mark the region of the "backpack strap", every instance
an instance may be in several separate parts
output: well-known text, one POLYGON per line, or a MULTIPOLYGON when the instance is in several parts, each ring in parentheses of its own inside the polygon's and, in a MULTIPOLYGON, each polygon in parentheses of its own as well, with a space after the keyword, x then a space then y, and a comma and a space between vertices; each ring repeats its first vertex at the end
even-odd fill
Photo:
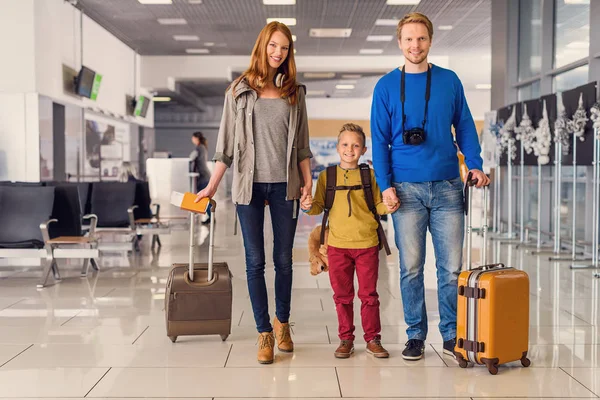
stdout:
POLYGON ((377 230, 379 241, 379 248, 384 247, 387 255, 392 255, 382 226, 380 221, 380 217, 377 212, 376 207, 374 203, 374 199, 371 179, 370 168, 368 164, 362 162, 359 166, 362 184, 365 196, 365 199, 368 207, 374 216, 378 224, 377 230))
POLYGON ((324 209, 324 213, 322 221, 321 233, 320 240, 320 244, 324 246, 325 236, 325 230, 327 226, 329 212, 332 207, 334 202, 337 179, 337 166, 333 165, 334 166, 328 166, 326 170, 326 189, 324 209))

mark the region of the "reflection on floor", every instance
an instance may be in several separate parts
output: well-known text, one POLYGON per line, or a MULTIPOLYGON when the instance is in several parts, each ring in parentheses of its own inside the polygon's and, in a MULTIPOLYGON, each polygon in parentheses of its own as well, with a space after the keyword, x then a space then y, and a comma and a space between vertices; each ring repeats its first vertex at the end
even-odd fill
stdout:
MULTIPOLYGON (((571 271, 566 263, 550 263, 545 256, 536 257, 510 246, 489 247, 492 258, 528 272, 531 281, 530 346, 531 368, 523 369, 518 364, 501 367, 498 376, 491 376, 484 367, 460 369, 452 358, 442 355, 439 331, 433 250, 429 243, 426 270, 426 293, 430 327, 425 359, 417 362, 405 362, 400 356, 406 337, 399 287, 398 254, 382 258, 379 287, 383 328, 383 343, 391 353, 390 359, 374 359, 367 355, 359 339, 355 355, 347 360, 334 359, 333 352, 337 343, 337 322, 327 273, 314 278, 308 273, 306 236, 319 219, 300 215, 295 254, 292 317, 296 351, 292 354, 277 353, 275 364, 263 367, 256 362, 256 333, 246 286, 243 247, 240 235, 233 236, 233 206, 224 203, 217 216, 215 260, 228 262, 234 276, 234 321, 230 338, 223 343, 218 336, 182 337, 174 345, 166 336, 164 321, 164 291, 170 264, 187 260, 187 231, 180 230, 162 238, 163 247, 159 253, 151 254, 145 237, 141 255, 130 260, 118 254, 104 256, 101 260, 102 271, 81 280, 77 263, 62 266, 63 282, 38 292, 35 286, 39 268, 8 267, 0 269, 0 398, 256 398, 381 398, 587 398, 600 396, 600 333, 598 329, 599 279, 593 279, 590 270, 571 271)), ((198 260, 206 260, 208 229, 201 225, 198 236, 198 260)), ((267 269, 267 283, 273 300, 273 269, 270 260, 267 269)), ((271 230, 267 227, 267 242, 272 242, 271 230)), ((361 338, 360 322, 357 318, 357 337, 361 338)), ((265 254, 273 253, 271 245, 265 254)))

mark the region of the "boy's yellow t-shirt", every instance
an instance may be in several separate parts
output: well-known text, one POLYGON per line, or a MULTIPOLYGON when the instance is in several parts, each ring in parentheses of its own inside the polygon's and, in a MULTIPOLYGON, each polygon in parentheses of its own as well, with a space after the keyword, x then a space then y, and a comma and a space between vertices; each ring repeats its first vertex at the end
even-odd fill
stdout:
MULTIPOLYGON (((329 228, 328 245, 339 248, 354 249, 363 249, 373 247, 379 244, 377 232, 378 224, 368 207, 365 199, 364 190, 336 190, 334 202, 329 214, 329 228), (348 200, 348 192, 350 192, 351 212, 348 200)), ((311 215, 320 215, 324 210, 326 190, 326 169, 319 174, 316 191, 313 199, 312 208, 307 213, 311 215)), ((346 170, 337 165, 337 186, 348 186, 361 185, 360 169, 346 170)), ((372 168, 370 171, 373 195, 377 213, 381 215, 389 212, 382 200, 382 195, 376 183, 372 168)))

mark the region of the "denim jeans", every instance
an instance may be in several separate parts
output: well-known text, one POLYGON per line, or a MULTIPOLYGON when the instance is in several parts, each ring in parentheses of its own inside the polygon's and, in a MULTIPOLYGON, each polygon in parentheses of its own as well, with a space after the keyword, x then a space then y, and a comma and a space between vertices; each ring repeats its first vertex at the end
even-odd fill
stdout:
POLYGON ((400 256, 400 285, 408 339, 426 340, 428 331, 423 272, 424 268, 426 247, 426 233, 428 228, 432 236, 436 261, 439 311, 440 315, 439 329, 444 341, 452 339, 456 336, 457 280, 461 269, 464 228, 463 199, 463 187, 460 178, 450 180, 413 183, 409 182, 393 183, 401 203, 400 208, 392 215, 395 232, 395 240, 400 256))
POLYGON ((286 183, 254 183, 250 205, 238 205, 237 209, 244 243, 245 253, 247 282, 256 325, 258 332, 268 332, 272 331, 269 314, 265 274, 264 220, 265 210, 265 201, 268 201, 271 216, 274 241, 273 257, 275 273, 275 293, 276 317, 283 323, 288 322, 290 313, 292 281, 292 252, 297 222, 297 211, 294 207, 295 200, 286 201, 286 183))

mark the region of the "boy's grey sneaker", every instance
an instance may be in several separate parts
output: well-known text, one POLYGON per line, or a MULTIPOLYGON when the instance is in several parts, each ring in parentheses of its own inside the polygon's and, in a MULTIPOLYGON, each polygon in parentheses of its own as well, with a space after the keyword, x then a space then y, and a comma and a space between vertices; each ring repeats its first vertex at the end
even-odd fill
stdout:
POLYGON ((454 338, 443 342, 443 353, 450 356, 455 357, 455 353, 454 351, 456 343, 456 341, 454 338))
POLYGON ((407 360, 414 361, 418 360, 422 358, 424 354, 425 346, 424 341, 416 339, 410 339, 406 344, 406 346, 402 354, 403 359, 407 360))

